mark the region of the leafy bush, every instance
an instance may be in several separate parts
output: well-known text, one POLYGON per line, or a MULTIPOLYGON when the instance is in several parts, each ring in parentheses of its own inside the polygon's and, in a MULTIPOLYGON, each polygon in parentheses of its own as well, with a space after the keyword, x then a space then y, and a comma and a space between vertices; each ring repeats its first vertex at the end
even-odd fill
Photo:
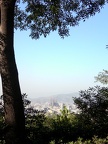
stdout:
POLYGON ((77 117, 79 120, 78 124, 80 128, 80 132, 81 130, 79 137, 84 137, 82 138, 88 139, 92 137, 94 136, 92 135, 96 135, 102 138, 106 137, 108 134, 108 87, 103 87, 95 86, 97 87, 89 88, 89 89, 84 91, 80 91, 80 96, 76 98, 74 98, 74 102, 79 110, 80 110, 80 114, 77 115, 77 117))

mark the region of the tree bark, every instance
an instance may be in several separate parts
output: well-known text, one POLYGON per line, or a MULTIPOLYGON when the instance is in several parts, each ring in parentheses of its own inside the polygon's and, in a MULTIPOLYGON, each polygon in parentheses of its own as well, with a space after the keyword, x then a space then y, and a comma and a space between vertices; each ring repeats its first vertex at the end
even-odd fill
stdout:
POLYGON ((1 19, 0 38, 0 70, 2 82, 2 87, 4 104, 5 120, 6 125, 5 132, 5 138, 6 144, 24 144, 25 138, 25 121, 23 103, 20 88, 19 84, 17 67, 16 65, 14 51, 13 45, 14 37, 14 9, 16 0, 1 0, 1 6, 0 4, 1 10, 1 19))

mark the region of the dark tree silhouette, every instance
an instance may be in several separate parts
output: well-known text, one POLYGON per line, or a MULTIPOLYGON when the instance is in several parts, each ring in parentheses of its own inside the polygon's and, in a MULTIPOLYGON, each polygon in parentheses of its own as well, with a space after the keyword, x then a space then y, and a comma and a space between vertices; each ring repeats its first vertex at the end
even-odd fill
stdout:
POLYGON ((79 110, 80 110, 79 119, 80 125, 81 123, 80 128, 82 127, 82 133, 81 137, 88 138, 90 138, 96 135, 100 137, 106 137, 108 134, 108 128, 107 130, 108 124, 108 89, 107 87, 103 87, 97 86, 95 87, 91 87, 87 90, 84 91, 80 91, 80 97, 78 97, 74 98, 74 102, 79 110))

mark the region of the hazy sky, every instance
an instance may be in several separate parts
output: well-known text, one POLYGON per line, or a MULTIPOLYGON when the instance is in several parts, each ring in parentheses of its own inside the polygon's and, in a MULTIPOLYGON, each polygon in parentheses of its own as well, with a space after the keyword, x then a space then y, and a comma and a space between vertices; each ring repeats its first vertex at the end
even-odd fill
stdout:
POLYGON ((66 39, 61 39, 57 32, 53 32, 46 38, 42 37, 38 40, 32 40, 29 36, 29 31, 15 31, 15 50, 17 66, 18 66, 19 76, 22 93, 27 93, 29 97, 49 96, 51 95, 67 93, 76 92, 87 89, 93 86, 99 84, 94 82, 95 81, 94 76, 104 69, 108 69, 108 49, 105 48, 108 43, 108 5, 106 5, 104 9, 102 9, 100 13, 86 20, 86 22, 80 22, 79 26, 73 27, 70 28, 70 36, 65 38, 66 39))

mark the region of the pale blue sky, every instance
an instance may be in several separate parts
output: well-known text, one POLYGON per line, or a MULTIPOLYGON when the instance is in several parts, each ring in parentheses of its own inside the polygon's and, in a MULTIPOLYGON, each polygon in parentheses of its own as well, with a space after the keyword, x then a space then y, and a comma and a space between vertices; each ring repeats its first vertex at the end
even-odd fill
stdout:
POLYGON ((38 40, 32 40, 29 36, 29 31, 15 31, 15 48, 16 60, 18 68, 21 87, 22 93, 27 93, 29 97, 33 98, 36 97, 47 96, 51 96, 57 94, 61 94, 75 92, 82 90, 88 89, 88 88, 98 84, 93 81, 95 81, 94 76, 104 69, 108 69, 108 49, 105 48, 108 43, 108 15, 107 17, 108 9, 108 5, 106 5, 104 9, 102 9, 100 13, 86 20, 86 22, 80 22, 79 26, 73 27, 70 28, 70 36, 65 38, 66 39, 61 39, 59 35, 55 32, 51 33, 47 38, 42 37, 38 40))

